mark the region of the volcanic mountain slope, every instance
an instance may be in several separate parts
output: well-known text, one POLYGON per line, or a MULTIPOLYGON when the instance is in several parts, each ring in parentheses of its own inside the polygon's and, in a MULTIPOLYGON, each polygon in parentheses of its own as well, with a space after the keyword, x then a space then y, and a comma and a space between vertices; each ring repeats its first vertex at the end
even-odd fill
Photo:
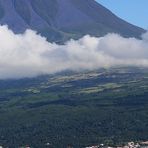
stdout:
POLYGON ((49 41, 63 42, 70 38, 78 39, 79 38, 86 34, 97 36, 101 36, 107 33, 111 32, 115 32, 120 34, 126 37, 139 37, 144 30, 140 28, 128 23, 114 15, 114 14, 104 7, 93 0, 0 0, 0 24, 6 24, 16 33, 22 33, 28 28, 35 30, 39 33, 48 38, 49 41))

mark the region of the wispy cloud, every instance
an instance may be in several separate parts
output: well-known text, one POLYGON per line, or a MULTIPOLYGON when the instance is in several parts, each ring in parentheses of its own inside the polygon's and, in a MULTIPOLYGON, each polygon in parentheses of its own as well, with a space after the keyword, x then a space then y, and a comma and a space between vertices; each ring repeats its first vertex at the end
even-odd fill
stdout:
POLYGON ((28 30, 23 34, 15 34, 5 26, 0 26, 0 79, 11 78, 16 78, 29 77, 36 76, 42 74, 49 74, 58 72, 66 70, 90 70, 97 69, 102 67, 121 66, 144 66, 148 67, 148 33, 142 34, 142 41, 134 38, 124 38, 117 34, 107 34, 106 36, 98 38, 87 35, 82 38, 78 40, 71 40, 67 42, 63 45, 59 45, 52 43, 47 42, 45 38, 38 35, 33 30, 28 30))

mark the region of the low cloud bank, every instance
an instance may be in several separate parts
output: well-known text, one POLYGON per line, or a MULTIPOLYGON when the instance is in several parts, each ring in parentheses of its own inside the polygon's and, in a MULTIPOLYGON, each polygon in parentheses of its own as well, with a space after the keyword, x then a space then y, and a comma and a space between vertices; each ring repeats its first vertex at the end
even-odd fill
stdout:
POLYGON ((117 34, 107 34, 106 36, 98 38, 87 35, 82 38, 78 40, 71 40, 67 42, 63 45, 59 45, 52 43, 47 42, 45 38, 38 35, 33 30, 28 30, 23 34, 15 34, 10 30, 9 30, 7 26, 0 26, 0 79, 13 78, 31 77, 43 74, 50 74, 66 70, 90 70, 97 69, 102 67, 121 66, 143 66, 148 67, 148 33, 142 34, 142 41, 134 38, 124 38, 117 34))

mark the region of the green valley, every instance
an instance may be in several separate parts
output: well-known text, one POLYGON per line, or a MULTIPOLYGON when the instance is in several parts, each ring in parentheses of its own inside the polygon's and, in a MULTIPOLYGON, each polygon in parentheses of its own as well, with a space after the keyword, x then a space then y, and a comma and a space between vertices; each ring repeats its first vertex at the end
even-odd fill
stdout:
POLYGON ((43 76, 35 78, 29 78, 17 80, 0 80, 0 146, 15 148, 20 146, 29 145, 34 148, 47 147, 46 143, 50 143, 50 147, 60 148, 64 148, 69 144, 70 144, 77 148, 81 148, 90 145, 97 144, 103 142, 109 142, 112 144, 117 144, 125 141, 134 140, 147 140, 148 124, 148 70, 141 68, 112 68, 108 69, 101 69, 97 71, 73 72, 65 72, 53 75, 43 76))

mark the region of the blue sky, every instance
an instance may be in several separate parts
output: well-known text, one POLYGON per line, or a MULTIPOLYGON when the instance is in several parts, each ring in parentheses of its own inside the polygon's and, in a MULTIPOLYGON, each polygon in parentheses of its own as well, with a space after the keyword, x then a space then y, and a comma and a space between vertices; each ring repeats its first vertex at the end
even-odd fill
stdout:
POLYGON ((146 29, 148 29, 148 0, 97 0, 98 2, 108 8, 114 13, 118 16, 131 23, 137 25, 146 29))

